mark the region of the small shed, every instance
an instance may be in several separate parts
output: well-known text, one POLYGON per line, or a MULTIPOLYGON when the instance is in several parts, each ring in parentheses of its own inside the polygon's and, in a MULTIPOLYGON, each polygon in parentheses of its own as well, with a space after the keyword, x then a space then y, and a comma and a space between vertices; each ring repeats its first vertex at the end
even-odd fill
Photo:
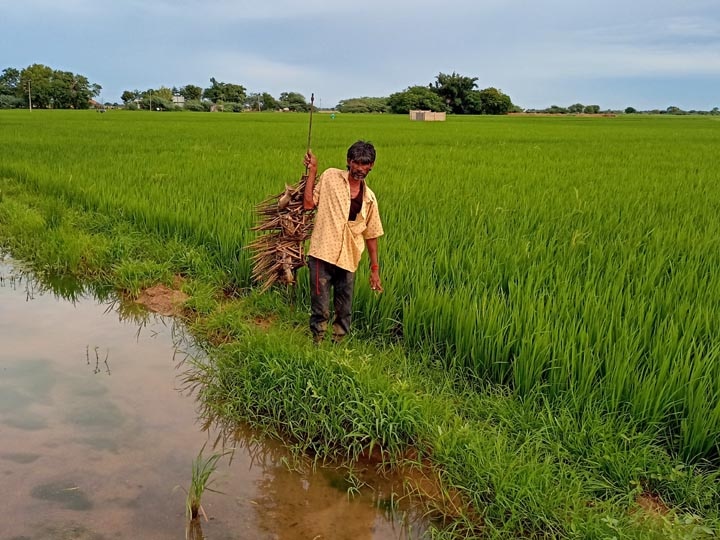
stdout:
POLYGON ((417 121, 446 121, 446 112, 437 112, 426 110, 409 110, 410 120, 417 121))

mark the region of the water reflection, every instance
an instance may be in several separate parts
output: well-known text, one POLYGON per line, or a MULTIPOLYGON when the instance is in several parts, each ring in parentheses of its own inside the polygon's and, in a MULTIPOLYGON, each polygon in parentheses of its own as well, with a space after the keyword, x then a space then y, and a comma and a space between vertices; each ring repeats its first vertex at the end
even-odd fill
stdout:
POLYGON ((57 300, 62 300, 74 305, 81 301, 90 299, 105 306, 105 313, 117 315, 119 321, 132 323, 142 327, 158 322, 161 318, 149 312, 141 305, 129 299, 123 298, 110 286, 96 283, 92 284, 85 284, 70 276, 46 275, 41 278, 29 268, 12 259, 8 255, 0 253, 0 287, 7 287, 15 291, 22 290, 25 294, 25 301, 32 301, 38 296, 50 294, 57 300))
POLYGON ((15 290, 24 290, 27 301, 33 300, 36 296, 51 293, 58 299, 62 299, 71 303, 75 303, 88 296, 93 296, 101 301, 112 296, 112 288, 99 286, 89 287, 71 277, 63 276, 49 275, 40 280, 32 270, 11 259, 6 255, 0 254, 0 287, 9 287, 15 290))
POLYGON ((175 321, 123 306, 127 304, 110 296, 92 297, 88 291, 65 282, 44 282, 0 258, 0 429, 2 433, 0 499, 13 519, 3 522, 3 538, 151 538, 160 540, 181 538, 185 533, 185 495, 177 486, 188 487, 193 459, 204 444, 235 451, 221 461, 214 486, 224 495, 208 492, 201 500, 210 520, 193 532, 220 539, 241 538, 276 539, 315 538, 390 539, 419 537, 424 527, 404 518, 392 500, 400 485, 396 479, 361 478, 374 486, 362 488, 360 497, 348 498, 345 470, 314 468, 309 461, 293 458, 280 445, 264 439, 259 433, 208 418, 199 420, 195 401, 177 389, 182 386, 178 366, 188 356, 198 360, 204 353, 175 321))
POLYGON ((409 504, 401 504, 402 478, 392 475, 380 475, 374 469, 350 470, 341 467, 319 466, 308 457, 291 455, 282 447, 269 443, 256 431, 214 419, 206 419, 206 428, 209 433, 216 433, 215 444, 218 448, 230 448, 249 459, 248 467, 261 472, 253 483, 255 493, 249 501, 256 512, 256 522, 262 538, 294 539, 299 538, 322 538, 370 540, 380 538, 420 538, 427 526, 419 510, 409 504))
MULTIPOLYGON (((108 362, 109 356, 109 349, 106 350, 104 359, 102 362, 106 368, 103 370, 100 366, 100 361, 99 348, 97 345, 94 349, 94 358, 95 356, 93 373, 98 374, 102 371, 105 371, 107 375, 111 375, 110 367, 108 362)), ((90 350, 89 344, 86 348, 86 355, 87 365, 91 367, 90 350)))

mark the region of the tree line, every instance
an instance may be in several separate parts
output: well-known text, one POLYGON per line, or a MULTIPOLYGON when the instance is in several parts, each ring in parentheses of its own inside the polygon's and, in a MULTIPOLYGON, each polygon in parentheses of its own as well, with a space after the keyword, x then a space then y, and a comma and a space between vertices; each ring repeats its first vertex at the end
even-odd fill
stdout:
POLYGON ((21 70, 11 67, 4 69, 0 75, 0 108, 19 108, 23 107, 71 109, 88 109, 91 105, 91 100, 99 95, 102 89, 100 85, 89 81, 85 76, 67 71, 56 70, 41 64, 33 64, 21 70))
POLYGON ((478 90, 477 77, 470 77, 455 73, 447 74, 440 72, 434 81, 425 86, 419 85, 409 87, 402 91, 394 93, 387 97, 364 97, 342 100, 336 108, 341 112, 386 112, 406 115, 410 110, 426 110, 456 114, 481 114, 500 115, 519 110, 508 95, 493 87, 478 90))
MULTIPOLYGON (((434 82, 426 86, 414 86, 386 97, 365 97, 342 100, 335 108, 341 112, 384 112, 405 114, 414 109, 419 109, 458 114, 505 114, 516 109, 508 95, 493 87, 477 90, 477 77, 466 77, 454 72, 450 74, 439 73, 434 82)), ((211 77, 209 87, 203 88, 192 84, 180 87, 139 90, 125 90, 121 96, 126 108, 171 110, 179 107, 173 97, 182 96, 184 101, 182 107, 187 110, 221 110, 238 112, 244 110, 275 110, 308 111, 311 106, 300 92, 284 92, 277 98, 266 92, 250 94, 243 85, 223 82, 211 77)))
MULTIPOLYGON (((383 98, 364 97, 342 100, 335 108, 341 112, 375 112, 406 113, 410 110, 419 109, 458 114, 504 114, 516 109, 509 96, 494 87, 477 90, 477 77, 467 77, 454 72, 450 74, 439 73, 434 82, 426 86, 412 86, 383 98)), ((181 86, 126 90, 122 91, 121 100, 127 109, 164 110, 182 109, 196 111, 221 110, 239 112, 243 110, 284 110, 307 112, 311 105, 300 92, 282 92, 277 98, 266 92, 249 92, 244 85, 220 81, 212 76, 209 86, 205 88, 192 84, 181 86)), ((53 69, 41 64, 34 64, 21 70, 11 67, 6 68, 0 76, 0 108, 17 108, 31 106, 35 108, 88 109, 102 89, 100 85, 89 81, 86 76, 53 69)))
MULTIPOLYGON (((285 109, 308 112, 311 106, 300 92, 283 92, 277 99, 267 92, 249 93, 243 85, 223 82, 211 77, 209 87, 204 89, 192 84, 180 87, 139 90, 125 90, 120 98, 128 109, 151 109, 172 110, 178 108, 174 97, 181 96, 185 99, 183 108, 191 110, 210 110, 215 106, 228 111, 285 109)), ((99 97, 102 85, 90 82, 86 76, 66 71, 56 70, 41 64, 34 64, 21 70, 13 67, 5 68, 0 75, 0 108, 87 109, 95 105, 94 98, 99 97)))
MULTIPOLYGON (((430 84, 412 86, 386 97, 358 97, 341 100, 335 108, 343 113, 385 113, 406 114, 411 110, 427 110, 457 114, 478 114, 499 115, 516 112, 555 114, 696 114, 719 115, 718 106, 709 111, 683 110, 675 106, 660 110, 656 109, 643 111, 630 107, 623 110, 601 110, 599 105, 584 105, 579 102, 566 107, 554 105, 544 109, 523 109, 514 104, 508 95, 493 87, 478 89, 477 77, 470 77, 455 73, 447 74, 440 72, 430 84)), ((266 111, 270 110, 309 111, 311 105, 300 92, 282 92, 277 98, 266 92, 250 92, 241 84, 224 82, 212 77, 207 88, 191 84, 180 87, 122 91, 121 100, 127 109, 164 110, 184 109, 194 111, 221 110, 235 112, 246 110, 266 111), (177 102, 180 95, 183 99, 182 106, 177 102)), ((86 109, 95 104, 92 100, 100 95, 103 86, 91 82, 85 76, 67 71, 56 70, 41 64, 33 64, 21 70, 10 66, 0 73, 0 108, 39 108, 86 109)))
MULTIPOLYGON (((410 110, 419 109, 458 114, 505 114, 516 109, 508 95, 493 87, 477 90, 477 77, 466 77, 454 72, 450 74, 439 73, 434 82, 426 86, 414 86, 386 97, 365 97, 342 100, 336 107, 338 111, 348 113, 386 112, 390 113, 407 114, 410 110)), ((127 108, 170 110, 177 107, 173 102, 173 96, 182 96, 184 100, 183 108, 187 110, 208 110, 221 108, 226 111, 256 110, 260 111, 271 110, 309 111, 310 106, 303 95, 297 92, 283 92, 277 99, 268 93, 249 93, 243 85, 223 82, 210 78, 210 87, 203 89, 193 84, 180 87, 124 91, 121 98, 127 108)))
POLYGON ((283 92, 277 99, 267 92, 249 93, 243 85, 219 81, 213 77, 210 80, 210 86, 204 89, 196 85, 190 84, 180 87, 167 88, 163 86, 157 89, 137 90, 125 90, 120 97, 127 109, 151 109, 171 110, 179 108, 194 111, 222 110, 232 112, 239 112, 243 110, 255 110, 259 111, 288 109, 292 111, 307 112, 311 106, 300 92, 283 92), (184 99, 181 107, 175 98, 180 96, 184 99))
POLYGON ((577 103, 566 107, 555 105, 542 109, 527 109, 522 112, 531 114, 535 113, 542 114, 556 114, 560 115, 571 114, 610 114, 614 115, 625 114, 675 115, 720 115, 720 110, 717 106, 710 110, 684 110, 676 106, 670 106, 665 109, 655 109, 639 110, 634 107, 629 106, 624 109, 601 109, 599 105, 585 105, 577 103))

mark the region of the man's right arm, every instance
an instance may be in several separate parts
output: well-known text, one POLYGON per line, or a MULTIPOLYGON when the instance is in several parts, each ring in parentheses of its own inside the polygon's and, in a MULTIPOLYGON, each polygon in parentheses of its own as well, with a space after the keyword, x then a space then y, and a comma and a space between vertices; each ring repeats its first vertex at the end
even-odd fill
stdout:
POLYGON ((307 178, 305 186, 303 201, 303 206, 305 210, 312 210, 315 208, 314 193, 318 162, 312 151, 308 150, 304 159, 305 166, 307 167, 307 178))

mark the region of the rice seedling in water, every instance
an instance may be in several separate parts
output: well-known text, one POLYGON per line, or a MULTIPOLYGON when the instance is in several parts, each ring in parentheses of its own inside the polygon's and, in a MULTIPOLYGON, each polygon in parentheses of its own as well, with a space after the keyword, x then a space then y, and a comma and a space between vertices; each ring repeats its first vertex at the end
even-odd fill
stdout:
POLYGON ((197 457, 193 460, 192 467, 192 474, 190 486, 187 491, 186 504, 186 516, 188 523, 197 519, 201 513, 207 522, 207 516, 201 504, 201 500, 203 495, 206 490, 214 493, 221 493, 209 487, 215 479, 210 478, 217 469, 218 462, 226 453, 214 453, 209 456, 203 456, 204 444, 197 457))

